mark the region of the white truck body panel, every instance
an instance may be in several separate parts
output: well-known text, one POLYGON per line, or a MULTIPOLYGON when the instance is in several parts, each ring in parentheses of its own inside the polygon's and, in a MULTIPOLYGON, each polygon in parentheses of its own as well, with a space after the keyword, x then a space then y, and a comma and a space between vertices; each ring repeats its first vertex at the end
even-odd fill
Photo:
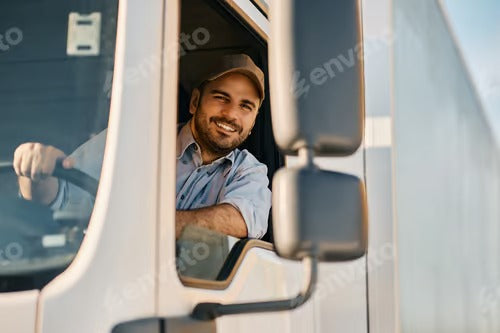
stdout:
POLYGON ((37 303, 39 295, 39 290, 30 290, 32 291, 13 292, 0 295, 0 321, 0 326, 3 332, 30 333, 35 331, 35 327, 37 311, 37 303))
POLYGON ((403 332, 498 332, 500 328, 499 286, 500 268, 500 231, 499 227, 500 163, 497 144, 472 80, 439 2, 433 1, 396 1, 394 5, 394 28, 398 36, 398 42, 394 44, 394 115, 395 189, 400 287, 399 293, 401 328, 403 332))

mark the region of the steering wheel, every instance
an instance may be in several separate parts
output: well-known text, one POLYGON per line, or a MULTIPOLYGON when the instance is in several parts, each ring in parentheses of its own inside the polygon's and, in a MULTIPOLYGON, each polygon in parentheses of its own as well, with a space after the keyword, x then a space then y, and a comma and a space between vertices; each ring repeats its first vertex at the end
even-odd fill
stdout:
MULTIPOLYGON (((54 170, 53 175, 54 177, 68 181, 84 190, 90 194, 94 197, 96 196, 98 186, 98 182, 96 179, 81 171, 76 169, 67 169, 63 168, 61 162, 58 162, 54 170)), ((0 174, 5 173, 15 173, 12 162, 0 162, 0 174)))
MULTIPOLYGON (((2 195, 0 199, 0 275, 19 275, 65 267, 70 263, 82 240, 77 238, 71 245, 65 232, 72 229, 61 223, 61 219, 54 219, 54 213, 48 206, 19 198, 2 195), (54 238, 49 238, 59 236, 64 238, 66 246, 53 246, 54 238), (8 260, 9 255, 20 260, 8 260)), ((64 169, 59 162, 53 173, 54 177, 70 182, 88 193, 95 199, 99 181, 78 169, 64 169)), ((0 162, 0 174, 15 173, 12 162, 0 162)), ((82 239, 84 230, 79 230, 82 239)))

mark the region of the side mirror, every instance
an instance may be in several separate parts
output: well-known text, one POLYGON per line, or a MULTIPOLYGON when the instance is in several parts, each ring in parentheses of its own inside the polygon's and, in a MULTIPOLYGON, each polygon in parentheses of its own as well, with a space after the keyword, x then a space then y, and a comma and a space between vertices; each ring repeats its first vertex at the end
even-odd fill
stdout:
POLYGON ((331 261, 354 259, 364 255, 367 245, 367 217, 364 186, 362 181, 355 177, 343 174, 318 170, 313 164, 314 156, 342 156, 354 153, 362 143, 364 123, 364 82, 361 15, 360 0, 331 1, 327 0, 309 1, 291 0, 287 1, 272 1, 271 6, 270 76, 273 130, 277 144, 285 154, 298 154, 303 157, 301 169, 281 169, 275 176, 273 182, 273 219, 276 250, 281 256, 292 259, 314 258, 318 260, 331 261))
POLYGON ((355 259, 364 255, 367 247, 367 215, 365 190, 363 182, 358 177, 335 172, 324 171, 314 168, 300 168, 298 169, 281 169, 275 176, 273 180, 273 224, 276 250, 280 256, 290 259, 303 259, 312 255, 321 261, 339 261, 355 259))

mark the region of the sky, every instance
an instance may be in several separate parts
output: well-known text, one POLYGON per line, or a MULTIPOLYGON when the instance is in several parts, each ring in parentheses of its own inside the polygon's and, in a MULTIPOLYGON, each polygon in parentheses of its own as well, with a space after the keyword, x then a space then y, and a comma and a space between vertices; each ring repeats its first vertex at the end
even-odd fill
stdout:
POLYGON ((463 52, 466 64, 477 88, 479 95, 496 136, 497 141, 500 145, 500 0, 442 0, 444 7, 447 11, 454 33, 458 39, 459 47, 463 52))

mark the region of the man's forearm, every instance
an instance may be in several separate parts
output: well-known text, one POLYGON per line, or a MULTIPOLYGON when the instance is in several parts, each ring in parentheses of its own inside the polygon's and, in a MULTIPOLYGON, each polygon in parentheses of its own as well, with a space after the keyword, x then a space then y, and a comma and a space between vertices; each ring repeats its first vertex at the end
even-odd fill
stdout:
POLYGON ((191 224, 206 228, 224 234, 240 238, 245 238, 248 234, 246 224, 240 212, 230 204, 220 204, 212 206, 193 210, 180 211, 176 211, 176 238, 178 238, 182 230, 186 225, 191 224))
POLYGON ((30 178, 21 176, 22 177, 18 177, 19 189, 21 194, 24 199, 39 202, 43 204, 47 205, 54 201, 57 195, 58 189, 58 182, 57 178, 50 177, 34 182, 30 178))

